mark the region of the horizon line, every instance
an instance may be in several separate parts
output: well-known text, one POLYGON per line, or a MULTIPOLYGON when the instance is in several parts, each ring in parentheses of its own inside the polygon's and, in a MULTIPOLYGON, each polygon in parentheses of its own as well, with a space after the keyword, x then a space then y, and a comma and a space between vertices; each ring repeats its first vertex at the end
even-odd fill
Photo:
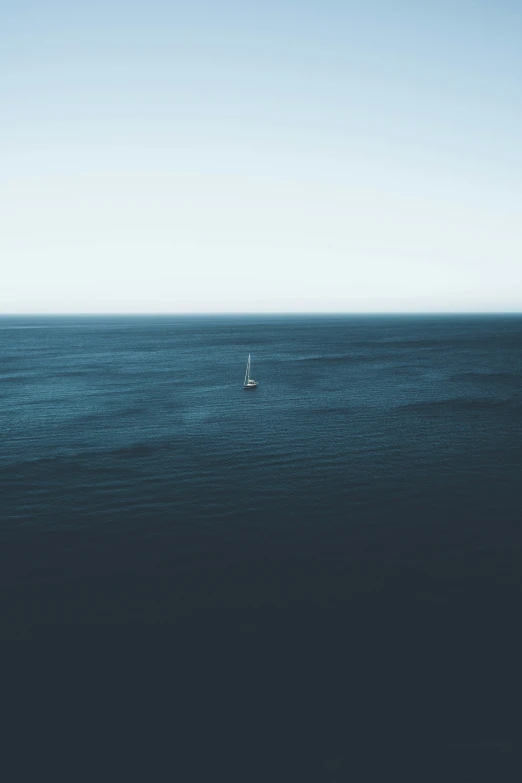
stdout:
POLYGON ((444 310, 422 311, 405 310, 381 311, 276 311, 192 311, 103 311, 53 312, 43 311, 9 312, 0 313, 0 318, 25 317, 122 317, 211 317, 286 316, 441 316, 458 316, 517 315, 522 316, 522 309, 518 310, 444 310))

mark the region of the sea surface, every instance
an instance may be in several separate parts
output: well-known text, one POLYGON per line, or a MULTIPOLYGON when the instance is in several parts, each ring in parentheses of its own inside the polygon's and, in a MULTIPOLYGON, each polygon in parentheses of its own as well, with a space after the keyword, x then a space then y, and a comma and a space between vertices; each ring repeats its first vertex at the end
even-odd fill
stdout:
POLYGON ((520 745, 520 691, 522 588, 522 317, 510 316, 35 317, 0 318, 0 538, 0 636, 65 649, 73 636, 78 645, 120 650, 113 675, 132 660, 131 689, 147 714, 161 715, 186 780, 203 780, 212 769, 230 780, 362 780, 354 759, 416 758, 421 780, 435 760, 448 753, 455 764, 497 765, 520 745), (245 391, 242 382, 249 352, 258 389, 245 391), (181 729, 171 728, 178 705, 181 729))

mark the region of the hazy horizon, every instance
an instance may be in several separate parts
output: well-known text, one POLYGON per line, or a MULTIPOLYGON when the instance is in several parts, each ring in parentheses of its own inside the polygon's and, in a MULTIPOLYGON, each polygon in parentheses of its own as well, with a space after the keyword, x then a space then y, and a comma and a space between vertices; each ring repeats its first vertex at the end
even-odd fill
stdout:
POLYGON ((17 319, 42 317, 71 319, 76 318, 141 318, 217 318, 245 318, 249 319, 279 317, 341 318, 362 317, 427 317, 488 317, 503 316, 522 317, 522 312, 517 310, 461 311, 412 311, 401 310, 389 311, 301 311, 212 311, 170 312, 161 311, 95 312, 26 312, 0 313, 0 319, 17 319))
POLYGON ((407 2, 324 2, 247 4, 232 2, 186 4, 153 0, 147 5, 119 0, 74 7, 60 0, 30 0, 22 6, 8 2, 0 9, 0 96, 5 113, 0 134, 0 204, 2 208, 0 314, 257 313, 498 313, 522 311, 522 199, 520 129, 522 122, 522 8, 506 0, 495 5, 429 0, 417 9, 407 2))

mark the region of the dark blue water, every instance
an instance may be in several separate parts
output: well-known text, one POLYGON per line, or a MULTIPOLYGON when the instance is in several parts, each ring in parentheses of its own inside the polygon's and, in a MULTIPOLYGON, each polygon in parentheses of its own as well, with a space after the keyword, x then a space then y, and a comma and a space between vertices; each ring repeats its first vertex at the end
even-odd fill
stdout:
POLYGON ((0 444, 2 636, 63 644, 74 633, 85 642, 125 649, 124 659, 140 650, 148 663, 131 677, 135 687, 158 669, 170 705, 184 682, 183 745, 195 743, 188 770, 239 765, 243 779, 347 780, 356 748, 423 749, 480 754, 513 748, 519 733, 516 681, 522 647, 518 628, 522 595, 522 318, 516 317, 383 317, 166 318, 1 318, 0 323, 0 444), (249 351, 258 389, 244 392, 241 384, 249 351), (226 715, 233 715, 234 750, 224 740, 226 715), (212 761, 195 748, 210 741, 212 761))

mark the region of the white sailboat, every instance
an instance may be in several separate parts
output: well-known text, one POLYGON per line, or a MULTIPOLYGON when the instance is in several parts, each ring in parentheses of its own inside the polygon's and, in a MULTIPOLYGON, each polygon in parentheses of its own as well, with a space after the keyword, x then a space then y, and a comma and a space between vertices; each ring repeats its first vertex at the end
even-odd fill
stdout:
POLYGON ((250 354, 249 353, 247 364, 245 376, 244 381, 244 389, 251 389, 257 387, 258 383, 254 380, 250 378, 250 374, 251 360, 250 354))

